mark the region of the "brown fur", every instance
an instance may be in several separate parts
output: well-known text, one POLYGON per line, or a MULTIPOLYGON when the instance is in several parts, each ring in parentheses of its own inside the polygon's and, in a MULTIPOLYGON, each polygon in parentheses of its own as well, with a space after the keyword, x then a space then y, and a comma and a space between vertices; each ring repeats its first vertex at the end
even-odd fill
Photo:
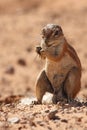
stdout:
POLYGON ((68 99, 68 101, 74 98, 76 98, 75 97, 79 91, 81 86, 81 64, 76 52, 75 52, 74 48, 69 45, 66 40, 62 32, 62 28, 56 25, 52 25, 52 27, 49 27, 48 25, 44 28, 44 32, 41 44, 36 51, 41 57, 42 58, 46 59, 46 62, 45 67, 37 79, 36 84, 36 94, 38 101, 39 102, 41 103, 43 95, 48 91, 54 94, 53 98, 53 102, 55 103, 62 98, 64 98, 68 99), (59 31, 58 35, 56 36, 55 34, 56 30, 59 31), (47 33, 47 38, 46 36, 47 33), (38 50, 39 48, 39 52, 38 50))

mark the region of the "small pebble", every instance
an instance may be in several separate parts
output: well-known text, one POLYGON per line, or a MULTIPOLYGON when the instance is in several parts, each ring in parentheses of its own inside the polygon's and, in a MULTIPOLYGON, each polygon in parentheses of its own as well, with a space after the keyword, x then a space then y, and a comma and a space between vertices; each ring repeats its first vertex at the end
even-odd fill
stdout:
POLYGON ((55 120, 56 118, 56 116, 57 110, 53 110, 49 112, 48 117, 51 121, 51 119, 55 120))
POLYGON ((17 123, 21 120, 17 117, 11 117, 13 118, 8 118, 8 122, 13 123, 11 124, 17 123))
POLYGON ((38 100, 34 97, 29 97, 31 98, 22 98, 20 102, 21 105, 33 105, 35 101, 36 101, 38 100))
POLYGON ((68 120, 64 119, 62 119, 61 122, 68 123, 68 120))
POLYGON ((30 119, 29 121, 31 127, 32 126, 36 127, 36 125, 34 121, 32 120, 34 119, 30 119))
POLYGON ((14 67, 10 66, 8 66, 5 71, 6 74, 14 74, 15 72, 15 71, 14 67))
POLYGON ((53 94, 52 94, 48 92, 46 92, 42 99, 42 104, 52 104, 52 102, 53 94))
POLYGON ((18 62, 18 64, 22 66, 26 66, 27 65, 25 60, 23 59, 19 59, 18 62))
POLYGON ((82 117, 80 117, 76 120, 79 122, 83 121, 82 120, 82 117))
POLYGON ((49 112, 49 111, 48 109, 43 112, 47 113, 49 112))

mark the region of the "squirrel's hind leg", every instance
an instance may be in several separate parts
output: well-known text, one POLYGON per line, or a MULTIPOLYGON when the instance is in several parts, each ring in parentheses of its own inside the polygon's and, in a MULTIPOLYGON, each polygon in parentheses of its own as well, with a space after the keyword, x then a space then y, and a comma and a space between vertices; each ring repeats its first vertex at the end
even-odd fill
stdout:
POLYGON ((45 70, 41 71, 41 72, 37 80, 36 85, 36 95, 38 102, 38 103, 42 103, 42 99, 44 94, 46 93, 44 92, 48 92, 53 93, 54 90, 53 89, 51 84, 46 75, 45 70))
POLYGON ((81 78, 80 80, 81 76, 80 70, 77 69, 79 68, 73 67, 67 75, 67 76, 64 82, 64 91, 66 94, 68 102, 72 101, 76 96, 79 91, 80 91, 81 85, 81 78))

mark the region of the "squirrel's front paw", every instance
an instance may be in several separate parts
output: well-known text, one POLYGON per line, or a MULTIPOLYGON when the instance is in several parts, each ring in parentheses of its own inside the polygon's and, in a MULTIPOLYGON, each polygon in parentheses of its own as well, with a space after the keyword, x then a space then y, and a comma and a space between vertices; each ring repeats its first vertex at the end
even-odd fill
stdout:
POLYGON ((47 58, 46 57, 46 53, 44 49, 43 49, 39 46, 37 46, 36 49, 37 54, 39 54, 39 56, 43 59, 47 58))
POLYGON ((40 52, 40 55, 42 59, 45 59, 46 58, 46 54, 45 50, 42 49, 40 52))
POLYGON ((40 56, 40 51, 43 49, 39 46, 36 47, 36 51, 40 56))

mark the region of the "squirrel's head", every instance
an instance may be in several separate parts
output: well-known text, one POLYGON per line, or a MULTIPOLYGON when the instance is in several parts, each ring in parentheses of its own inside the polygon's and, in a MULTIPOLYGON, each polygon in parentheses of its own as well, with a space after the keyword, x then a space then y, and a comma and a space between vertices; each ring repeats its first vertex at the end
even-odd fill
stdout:
POLYGON ((47 24, 42 30, 42 41, 43 39, 45 43, 48 47, 56 43, 54 42, 57 41, 62 35, 63 37, 63 32, 60 26, 59 26, 55 24, 47 24))

